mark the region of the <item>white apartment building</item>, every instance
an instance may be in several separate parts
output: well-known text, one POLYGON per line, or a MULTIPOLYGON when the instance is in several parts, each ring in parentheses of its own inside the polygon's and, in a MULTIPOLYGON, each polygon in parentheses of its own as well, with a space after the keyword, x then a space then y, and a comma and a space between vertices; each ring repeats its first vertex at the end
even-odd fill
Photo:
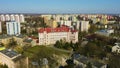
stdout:
POLYGON ((5 21, 9 21, 10 20, 10 16, 8 15, 9 14, 5 15, 5 21))
POLYGON ((65 25, 71 27, 72 25, 72 21, 66 21, 62 20, 61 22, 60 20, 60 25, 65 25))
POLYGON ((15 20, 16 22, 20 22, 20 19, 18 14, 15 15, 15 20))
POLYGON ((1 21, 5 21, 5 17, 2 13, 2 15, 0 15, 0 19, 1 21))
POLYGON ((20 18, 20 22, 25 22, 25 19, 23 14, 21 14, 19 18, 20 18))
POLYGON ((85 31, 88 32, 89 26, 89 21, 81 21, 80 23, 80 27, 81 31, 85 31))
POLYGON ((0 20, 3 21, 15 21, 21 23, 21 22, 25 22, 24 17, 24 15, 22 14, 18 15, 20 14, 13 14, 9 15, 11 14, 2 15, 4 14, 0 15, 0 20))
POLYGON ((15 21, 15 17, 12 13, 12 15, 10 15, 10 19, 11 21, 15 21))
POLYGON ((80 21, 77 21, 76 24, 75 24, 77 29, 79 30, 80 28, 80 21))
POLYGON ((89 21, 77 21, 76 24, 76 28, 79 30, 88 32, 89 26, 89 21))
POLYGON ((78 31, 70 29, 69 27, 65 26, 60 26, 62 27, 54 28, 43 28, 39 30, 39 45, 45 45, 54 44, 57 42, 55 41, 62 40, 63 40, 67 42, 71 42, 72 40, 73 43, 78 42, 78 31))
POLYGON ((8 35, 15 35, 20 34, 20 29, 21 31, 20 27, 20 23, 13 21, 9 21, 11 22, 6 22, 7 32, 8 35))

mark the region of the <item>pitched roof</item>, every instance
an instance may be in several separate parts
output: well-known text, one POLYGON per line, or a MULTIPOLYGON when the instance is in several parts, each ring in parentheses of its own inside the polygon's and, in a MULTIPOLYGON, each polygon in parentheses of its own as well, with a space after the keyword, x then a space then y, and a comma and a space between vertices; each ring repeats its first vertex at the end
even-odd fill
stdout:
MULTIPOLYGON (((40 30, 37 32, 42 33, 45 31, 48 33, 55 32, 69 32, 71 29, 70 28, 66 26, 61 26, 63 27, 53 28, 44 28, 38 29, 40 30)), ((72 30, 74 32, 77 30, 72 30)))

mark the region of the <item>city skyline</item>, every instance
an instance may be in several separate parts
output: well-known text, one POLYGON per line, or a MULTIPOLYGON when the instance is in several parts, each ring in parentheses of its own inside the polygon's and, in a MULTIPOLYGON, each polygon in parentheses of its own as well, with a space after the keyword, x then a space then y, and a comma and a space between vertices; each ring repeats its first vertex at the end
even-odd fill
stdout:
POLYGON ((119 5, 120 1, 118 0, 93 0, 89 1, 91 0, 50 0, 52 1, 46 0, 28 0, 30 1, 26 0, 2 0, 0 3, 0 13, 111 13, 115 14, 116 13, 120 13, 120 9, 119 5))

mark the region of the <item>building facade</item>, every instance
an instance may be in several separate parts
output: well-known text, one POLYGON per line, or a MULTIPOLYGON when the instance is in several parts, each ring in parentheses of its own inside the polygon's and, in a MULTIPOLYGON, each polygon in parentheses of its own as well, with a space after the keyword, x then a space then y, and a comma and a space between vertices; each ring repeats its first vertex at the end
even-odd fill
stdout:
POLYGON ((84 31, 88 32, 89 26, 89 21, 80 21, 80 27, 81 31, 84 31))
POLYGON ((25 22, 25 19, 23 14, 22 14, 19 16, 20 22, 25 22))
POLYGON ((5 50, 0 51, 0 63, 4 65, 5 63, 8 67, 9 68, 28 68, 28 64, 27 66, 28 61, 27 58, 22 57, 22 55, 17 53, 17 52, 14 51, 9 49, 5 49, 5 50))
POLYGON ((15 20, 16 22, 20 22, 20 19, 18 14, 15 15, 15 20))
POLYGON ((17 35, 21 34, 20 31, 21 30, 20 27, 20 23, 13 21, 9 21, 11 22, 6 22, 7 32, 8 35, 16 35, 19 34, 17 35))
POLYGON ((10 20, 13 21, 15 21, 15 17, 12 13, 10 16, 10 20))
POLYGON ((0 19, 1 21, 5 21, 5 16, 4 15, 0 15, 0 19))
POLYGON ((0 15, 0 20, 3 21, 15 21, 19 23, 24 22, 25 22, 24 17, 24 15, 22 14, 10 14, 12 15, 8 14, 4 14, 0 15))
POLYGON ((62 27, 54 28, 43 28, 39 30, 39 45, 45 45, 54 44, 57 42, 55 41, 62 40, 63 40, 67 42, 71 42, 72 40, 73 43, 78 42, 78 31, 70 29, 69 27, 65 26, 60 26, 62 27))
POLYGON ((10 17, 7 13, 5 16, 5 21, 9 21, 10 19, 10 17))

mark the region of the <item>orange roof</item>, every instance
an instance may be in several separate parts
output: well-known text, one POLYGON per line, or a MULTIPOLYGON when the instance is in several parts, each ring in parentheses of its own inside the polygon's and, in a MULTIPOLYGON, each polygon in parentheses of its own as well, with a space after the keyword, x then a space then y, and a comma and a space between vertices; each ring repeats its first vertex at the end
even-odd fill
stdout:
MULTIPOLYGON (((70 28, 66 26, 61 26, 63 27, 53 28, 44 28, 38 29, 40 30, 37 32, 42 33, 45 31, 48 33, 55 32, 69 32, 71 29, 70 28)), ((73 30, 74 33, 76 30, 73 30)))

